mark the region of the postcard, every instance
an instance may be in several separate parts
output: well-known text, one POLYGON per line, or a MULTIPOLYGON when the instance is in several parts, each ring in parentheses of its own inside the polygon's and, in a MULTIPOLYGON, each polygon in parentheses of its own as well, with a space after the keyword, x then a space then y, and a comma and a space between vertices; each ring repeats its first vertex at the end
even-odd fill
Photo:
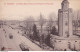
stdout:
POLYGON ((80 51, 80 0, 0 0, 0 51, 80 51))

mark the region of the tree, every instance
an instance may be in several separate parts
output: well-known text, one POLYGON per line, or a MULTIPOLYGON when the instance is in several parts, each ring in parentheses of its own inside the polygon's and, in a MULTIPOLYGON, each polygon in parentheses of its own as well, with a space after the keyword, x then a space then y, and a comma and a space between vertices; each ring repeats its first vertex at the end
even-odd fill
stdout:
POLYGON ((50 37, 51 39, 50 35, 46 35, 48 36, 45 38, 45 43, 49 46, 51 46, 50 41, 50 37))
POLYGON ((3 23, 4 23, 1 19, 0 21, 0 28, 3 27, 3 23))
POLYGON ((47 20, 43 18, 42 14, 40 14, 39 23, 39 24, 41 27, 41 34, 43 31, 43 25, 44 25, 46 21, 47 20))
POLYGON ((35 23, 33 26, 33 32, 37 33, 37 28, 35 23))
POLYGON ((25 20, 25 23, 26 27, 25 28, 29 35, 27 36, 31 36, 33 26, 34 22, 34 18, 31 16, 29 17, 25 20))
POLYGON ((52 26, 53 26, 53 21, 52 17, 50 17, 47 25, 48 26, 47 31, 48 29, 48 34, 50 34, 52 26))
POLYGON ((35 23, 33 26, 33 39, 37 41, 39 41, 39 38, 37 28, 35 23))
POLYGON ((47 24, 48 28, 47 31, 48 29, 49 33, 48 31, 49 35, 53 26, 55 20, 56 22, 57 19, 55 13, 51 13, 49 16, 49 19, 47 24), (54 19, 53 20, 53 18, 54 18, 54 19))
POLYGON ((80 26, 80 11, 78 11, 77 14, 78 26, 79 28, 80 26))
POLYGON ((56 35, 58 35, 57 31, 55 26, 53 26, 51 32, 51 34, 56 35))
POLYGON ((43 26, 46 22, 47 21, 43 18, 42 14, 40 14, 39 23, 39 24, 41 28, 40 32, 41 30, 40 35, 40 44, 42 48, 43 46, 42 47, 43 39, 42 41, 43 36, 43 26))
POLYGON ((80 12, 79 11, 75 11, 73 14, 73 21, 74 33, 72 34, 76 34, 76 30, 77 30, 80 24, 79 21, 80 23, 80 14, 79 16, 80 12))

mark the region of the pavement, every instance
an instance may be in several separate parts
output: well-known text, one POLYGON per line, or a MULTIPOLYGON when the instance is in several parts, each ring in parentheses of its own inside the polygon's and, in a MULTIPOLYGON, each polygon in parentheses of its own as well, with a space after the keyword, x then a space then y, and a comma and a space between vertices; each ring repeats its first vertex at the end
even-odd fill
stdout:
POLYGON ((0 49, 3 47, 5 47, 5 51, 21 51, 21 47, 20 49, 19 44, 24 43, 26 44, 24 45, 27 45, 29 47, 30 51, 42 51, 42 49, 34 43, 33 43, 27 38, 21 35, 23 34, 19 33, 18 32, 19 29, 14 29, 7 25, 3 25, 3 28, 0 28, 0 49), (9 36, 10 34, 13 35, 13 39, 10 39, 9 36))

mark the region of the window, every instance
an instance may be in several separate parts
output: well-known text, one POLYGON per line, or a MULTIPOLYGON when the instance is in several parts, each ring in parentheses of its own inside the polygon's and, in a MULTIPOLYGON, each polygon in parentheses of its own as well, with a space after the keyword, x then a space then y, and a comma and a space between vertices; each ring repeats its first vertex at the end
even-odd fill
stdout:
POLYGON ((68 24, 68 22, 65 22, 66 27, 68 24))

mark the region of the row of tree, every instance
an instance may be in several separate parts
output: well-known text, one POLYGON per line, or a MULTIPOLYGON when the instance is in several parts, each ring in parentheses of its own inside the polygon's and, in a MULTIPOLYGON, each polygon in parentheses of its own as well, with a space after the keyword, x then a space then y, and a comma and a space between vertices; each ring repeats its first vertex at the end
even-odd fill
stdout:
POLYGON ((30 32, 28 34, 30 39, 32 39, 34 41, 38 41, 39 42, 41 47, 42 47, 45 42, 47 45, 50 45, 50 34, 58 35, 58 34, 57 30, 55 26, 53 26, 54 22, 53 16, 50 15, 49 20, 46 20, 42 14, 40 14, 38 21, 35 21, 33 17, 31 16, 26 20, 24 21, 26 26, 26 28, 25 26, 26 31, 30 32), (46 23, 47 23, 46 28, 46 30, 45 30, 47 34, 48 35, 45 35, 43 27, 45 24, 46 23), (38 25, 40 26, 40 29, 37 28, 38 25), (38 24, 37 26, 35 23, 36 22, 38 22, 38 24), (32 33, 32 34, 31 35, 31 33, 32 33))
POLYGON ((51 27, 52 28, 54 23, 57 23, 57 19, 55 22, 53 18, 56 18, 56 15, 52 14, 49 16, 49 20, 45 19, 43 15, 41 13, 38 20, 38 21, 35 21, 33 17, 31 16, 24 21, 24 22, 26 26, 26 30, 31 31, 32 28, 35 23, 36 22, 38 22, 37 26, 38 24, 41 28, 40 29, 41 31, 39 32, 43 33, 43 26, 47 23, 46 27, 47 25, 47 30, 51 31, 51 27))

